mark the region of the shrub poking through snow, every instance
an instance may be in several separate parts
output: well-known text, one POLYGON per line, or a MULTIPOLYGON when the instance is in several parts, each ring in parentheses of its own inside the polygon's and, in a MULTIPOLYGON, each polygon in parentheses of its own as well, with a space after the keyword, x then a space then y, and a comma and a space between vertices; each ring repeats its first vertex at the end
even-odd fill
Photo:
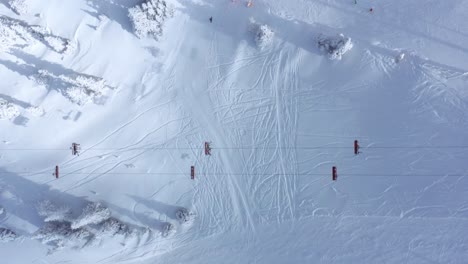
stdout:
POLYGON ((180 208, 182 209, 177 210, 175 216, 176 214, 176 219, 178 220, 180 224, 184 224, 188 223, 192 221, 193 215, 190 211, 185 208, 180 208))
POLYGON ((98 224, 103 222, 109 219, 111 215, 111 214, 110 210, 106 207, 99 203, 89 203, 84 209, 82 213, 77 219, 72 222, 71 227, 73 229, 78 229, 84 226, 91 224, 98 224))
POLYGON ((99 228, 101 232, 106 233, 108 233, 112 235, 121 234, 126 234, 130 233, 130 229, 129 228, 126 224, 115 218, 112 217, 108 219, 101 223, 99 228))
POLYGON ((175 228, 173 224, 166 222, 165 224, 164 222, 161 228, 161 236, 163 237, 167 237, 172 234, 175 233, 175 228))
POLYGON ((251 23, 249 31, 251 31, 255 36, 255 41, 256 45, 262 49, 266 47, 271 44, 274 38, 274 32, 266 25, 261 25, 256 22, 253 18, 250 18, 250 23, 251 23))
POLYGON ((0 227, 0 242, 9 242, 15 240, 17 237, 16 233, 9 229, 3 228, 0 227))
POLYGON ((342 33, 334 37, 324 36, 323 35, 319 36, 318 41, 318 45, 321 50, 327 53, 328 53, 330 59, 335 60, 341 60, 343 55, 348 51, 352 49, 353 45, 350 38, 345 37, 342 33))
POLYGON ((258 46, 262 49, 266 47, 272 43, 274 36, 274 32, 266 25, 259 25, 257 31, 255 40, 258 46))
POLYGON ((55 51, 55 52, 60 53, 65 53, 70 45, 70 41, 69 40, 58 36, 50 35, 45 35, 43 38, 43 39, 47 46, 55 51))
POLYGON ((4 99, 0 98, 0 120, 5 119, 12 119, 20 115, 20 113, 17 106, 11 103, 4 99))
POLYGON ((47 223, 40 229, 34 234, 32 238, 39 240, 43 243, 53 246, 55 248, 72 247, 76 247, 80 248, 84 246, 94 238, 93 234, 87 230, 82 228, 72 229, 70 223, 65 221, 54 221, 47 223))
POLYGON ((129 17, 131 21, 136 35, 140 38, 144 37, 149 36, 156 38, 162 36, 163 30, 163 26, 166 19, 173 16, 173 12, 172 8, 168 7, 166 1, 162 0, 147 0, 147 1, 130 9, 129 10, 129 17))
POLYGON ((37 206, 37 210, 39 215, 45 218, 44 220, 45 222, 58 221, 64 221, 68 220, 70 213, 71 213, 70 208, 62 206, 62 207, 57 206, 46 199, 45 201, 40 202, 37 206))

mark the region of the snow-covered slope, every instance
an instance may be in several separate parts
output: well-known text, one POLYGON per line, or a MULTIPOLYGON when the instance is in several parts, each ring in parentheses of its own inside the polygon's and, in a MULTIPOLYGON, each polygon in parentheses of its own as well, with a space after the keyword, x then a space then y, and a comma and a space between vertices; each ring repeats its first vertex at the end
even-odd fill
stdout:
POLYGON ((0 229, 0 254, 7 263, 417 263, 463 263, 468 257, 468 162, 468 90, 468 28, 464 21, 468 8, 467 1, 385 1, 293 0, 253 1, 251 8, 242 0, 166 0, 174 13, 161 24, 163 34, 156 39, 135 36, 127 11, 142 1, 133 0, 15 1, 24 4, 20 9, 5 0, 0 3, 0 79, 0 229), (338 57, 319 48, 318 41, 327 36, 336 40, 343 45, 338 57), (73 156, 69 148, 73 142, 81 144, 80 156, 73 156), (361 154, 353 155, 353 140, 360 140, 361 154), (211 142, 212 156, 204 156, 204 141, 211 142), (333 165, 338 169, 338 181, 330 179, 333 165), (60 169, 58 180, 52 175, 57 164, 60 169), (190 167, 195 166, 195 180, 190 179, 190 167))

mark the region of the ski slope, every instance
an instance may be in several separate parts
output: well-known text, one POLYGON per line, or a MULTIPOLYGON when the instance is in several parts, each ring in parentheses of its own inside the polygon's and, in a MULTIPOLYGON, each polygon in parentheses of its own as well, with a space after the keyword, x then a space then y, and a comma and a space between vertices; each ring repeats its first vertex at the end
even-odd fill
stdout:
POLYGON ((53 34, 71 40, 73 48, 61 55, 40 41, 0 52, 0 97, 16 105, 20 115, 0 121, 0 204, 7 212, 0 216, 0 226, 13 230, 21 237, 11 242, 0 242, 0 255, 9 263, 464 263, 468 257, 468 136, 468 27, 464 21, 468 8, 467 1, 390 1, 288 0, 255 1, 249 9, 244 1, 174 0, 175 16, 169 19, 159 40, 135 38, 126 10, 137 4, 137 0, 49 1, 29 0, 27 14, 16 14, 1 0, 0 14, 49 29, 53 34), (88 202, 100 202, 109 208, 114 217, 142 232, 135 236, 113 239, 103 235, 87 246, 54 250, 30 237, 45 223, 35 208, 40 200, 51 200, 71 207, 76 216, 88 202), (94 103, 79 105, 68 100, 61 82, 40 86, 35 80, 37 69, 45 69, 55 76, 81 74, 103 78, 108 86, 103 97, 94 103), (354 47, 339 60, 331 60, 316 46, 316 38, 321 34, 332 36, 341 33, 351 38, 354 47), (255 44, 252 20, 267 25, 276 33, 271 45, 261 49, 255 44), (194 214, 191 222, 180 225, 174 212, 184 207, 194 214), (79 156, 72 156, 69 147, 73 141, 80 143, 83 148, 79 156), (174 223, 175 232, 167 236, 162 234, 166 223, 174 223), (202 145, 211 141, 212 156, 205 156, 202 145), (353 153, 353 140, 359 140, 361 148, 359 156, 353 153), (338 181, 331 180, 331 166, 338 168, 338 181), (60 165, 60 178, 52 176, 55 165, 60 165), (195 180, 190 180, 190 166, 196 166, 195 180))

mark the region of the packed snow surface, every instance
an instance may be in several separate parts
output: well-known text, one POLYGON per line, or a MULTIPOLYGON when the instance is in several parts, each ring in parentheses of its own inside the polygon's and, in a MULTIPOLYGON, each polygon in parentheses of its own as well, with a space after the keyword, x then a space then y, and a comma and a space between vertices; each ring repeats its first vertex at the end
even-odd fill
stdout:
POLYGON ((73 0, 1 0, 0 9, 0 263, 214 263, 466 263, 468 252, 468 49, 467 0, 428 1, 254 0, 248 5, 246 0, 73 0), (81 144, 77 155, 71 155, 73 142, 81 144), (360 145, 359 154, 355 156, 353 146, 355 139, 360 145), (332 169, 337 167, 337 181, 332 181, 332 169), (205 141, 211 148, 211 155, 205 155, 205 141))

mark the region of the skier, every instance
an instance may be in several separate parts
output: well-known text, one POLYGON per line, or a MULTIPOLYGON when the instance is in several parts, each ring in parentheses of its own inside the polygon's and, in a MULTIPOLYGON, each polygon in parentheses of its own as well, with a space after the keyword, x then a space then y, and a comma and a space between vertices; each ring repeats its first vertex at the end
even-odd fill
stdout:
POLYGON ((212 23, 213 17, 210 17, 209 19, 210 23, 212 23))

